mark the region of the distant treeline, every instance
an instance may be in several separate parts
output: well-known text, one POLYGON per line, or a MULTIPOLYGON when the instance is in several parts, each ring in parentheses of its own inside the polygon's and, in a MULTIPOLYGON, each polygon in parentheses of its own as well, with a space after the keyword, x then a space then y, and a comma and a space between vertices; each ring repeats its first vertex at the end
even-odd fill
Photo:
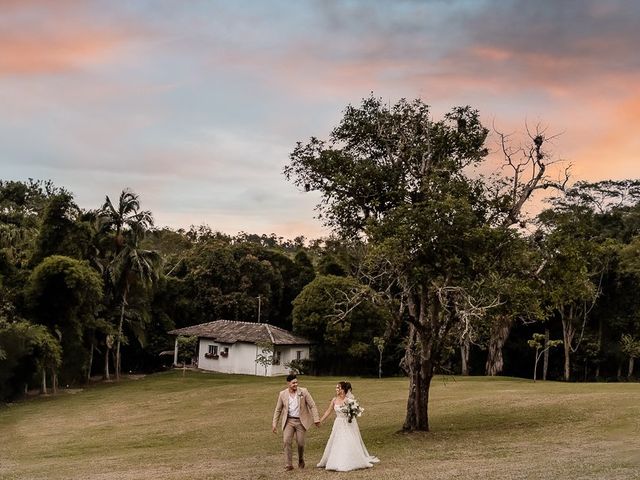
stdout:
MULTIPOLYGON (((47 389, 90 381, 91 377, 118 378, 122 372, 156 371, 168 367, 174 357, 159 354, 174 347, 167 330, 220 319, 258 321, 258 304, 261 321, 292 330, 315 342, 309 373, 378 375, 402 375, 408 324, 398 318, 399 306, 384 301, 371 266, 363 267, 367 243, 335 237, 313 240, 242 233, 232 237, 205 226, 174 230, 154 227, 152 212, 143 210, 136 193, 126 190, 89 210, 79 207, 70 192, 49 182, 0 181, 0 399, 11 399, 32 388, 47 389)), ((534 233, 520 231, 503 276, 487 278, 487 284, 496 281, 482 304, 494 306, 475 316, 464 334, 447 338, 450 356, 438 368, 441 373, 532 375, 536 355, 540 360, 539 377, 573 380, 633 378, 634 359, 640 355, 640 211, 636 182, 601 182, 597 184, 576 184, 569 194, 539 215, 534 233), (564 341, 552 349, 553 340, 564 341)))

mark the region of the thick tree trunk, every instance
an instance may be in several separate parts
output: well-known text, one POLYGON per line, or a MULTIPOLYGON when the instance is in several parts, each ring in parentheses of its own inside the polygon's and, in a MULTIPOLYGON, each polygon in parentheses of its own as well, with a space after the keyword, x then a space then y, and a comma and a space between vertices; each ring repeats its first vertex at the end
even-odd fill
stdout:
POLYGON ((407 308, 415 323, 410 324, 405 353, 403 363, 409 377, 409 392, 406 416, 402 429, 407 432, 416 431, 429 431, 429 425, 428 412, 430 387, 436 365, 441 359, 441 343, 448 333, 451 318, 446 317, 439 292, 423 285, 417 293, 417 299, 408 295, 407 308))
POLYGON ((486 365, 486 375, 493 376, 501 374, 504 367, 503 352, 503 348, 509 336, 513 321, 512 317, 506 316, 500 316, 495 319, 491 328, 491 335, 489 343, 488 354, 486 365))
MULTIPOLYGON (((545 381, 547 380, 547 375, 549 363, 549 348, 548 348, 544 350, 543 359, 543 371, 542 380, 545 381)), ((545 345, 546 347, 549 343, 550 337, 550 332, 548 328, 546 328, 545 331, 545 345)))
POLYGON ((58 378, 56 373, 53 369, 51 373, 52 381, 52 392, 54 395, 57 394, 58 384, 58 378))
POLYGON ((428 410, 429 390, 432 376, 426 374, 420 363, 419 358, 414 359, 415 365, 414 371, 409 375, 410 383, 406 417, 403 426, 403 431, 429 431, 428 410))
POLYGON ((634 369, 634 357, 630 357, 629 360, 628 370, 628 374, 627 377, 630 378, 632 377, 634 369))
POLYGON ((430 362, 424 358, 429 358, 429 353, 424 350, 425 344, 412 325, 410 335, 410 340, 405 355, 405 365, 409 378, 409 394, 407 404, 407 409, 405 421, 403 425, 403 430, 408 432, 413 431, 429 431, 428 412, 429 391, 430 385, 433 375, 433 369, 430 362))
POLYGON ((469 369, 470 341, 471 340, 467 337, 465 337, 460 347, 461 359, 461 373, 463 376, 467 376, 470 374, 469 369))

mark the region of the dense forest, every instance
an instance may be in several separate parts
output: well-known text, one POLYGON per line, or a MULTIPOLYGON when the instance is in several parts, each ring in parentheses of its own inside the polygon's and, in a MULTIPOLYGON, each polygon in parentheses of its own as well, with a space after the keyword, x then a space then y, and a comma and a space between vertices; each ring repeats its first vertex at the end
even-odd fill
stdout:
MULTIPOLYGON (((296 146, 284 175, 305 190, 320 190, 330 199, 323 218, 336 235, 318 240, 243 233, 231 237, 205 225, 176 230, 155 227, 152 212, 144 210, 137 193, 124 188, 118 198, 106 196, 104 204, 80 208, 69 191, 48 181, 0 181, 0 399, 13 399, 36 387, 45 392, 59 385, 79 384, 98 379, 118 379, 123 372, 150 372, 168 368, 173 357, 159 355, 173 346, 168 330, 219 319, 266 322, 291 330, 314 341, 309 374, 405 375, 416 371, 410 352, 425 353, 420 334, 438 348, 430 369, 446 374, 505 375, 574 381, 634 380, 634 361, 640 354, 640 182, 632 180, 558 185, 557 194, 535 218, 523 221, 518 203, 544 184, 514 184, 478 176, 472 181, 460 173, 469 164, 442 164, 438 169, 420 171, 421 178, 431 178, 428 203, 425 185, 415 191, 405 175, 387 165, 380 172, 361 162, 351 164, 344 158, 375 160, 376 138, 384 129, 361 128, 372 118, 404 119, 403 128, 420 121, 421 105, 405 103, 390 108, 370 97, 360 108, 348 108, 332 139, 354 151, 313 141, 296 146), (428 337, 418 329, 427 316, 440 322, 428 337), (429 285, 411 296, 414 285, 429 285), (397 192, 389 188, 390 179, 396 180, 397 192), (349 177, 352 184, 338 184, 349 177)), ((442 158, 484 158, 486 131, 473 126, 477 119, 470 110, 457 110, 441 123, 432 123, 428 143, 443 150, 442 158), (436 143, 439 133, 447 142, 436 143)), ((534 135, 524 158, 541 166, 543 135, 534 135)), ((400 144, 395 155, 407 154, 416 145, 400 144)), ((505 146, 506 164, 520 168, 505 146)), ((380 158, 389 154, 389 146, 381 140, 380 158)))

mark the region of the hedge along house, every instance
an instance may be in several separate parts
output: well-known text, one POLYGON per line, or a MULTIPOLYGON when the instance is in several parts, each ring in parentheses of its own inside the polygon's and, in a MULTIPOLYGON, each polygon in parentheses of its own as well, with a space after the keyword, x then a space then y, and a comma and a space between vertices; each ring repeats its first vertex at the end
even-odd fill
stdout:
POLYGON ((198 340, 198 367, 205 370, 227 373, 265 376, 265 367, 256 361, 259 355, 263 354, 261 345, 268 344, 273 345, 273 355, 272 364, 266 367, 266 376, 284 375, 289 373, 289 369, 285 365, 294 360, 302 360, 309 359, 310 341, 281 328, 264 323, 258 323, 224 320, 215 321, 173 330, 167 333, 176 336, 174 355, 174 366, 178 362, 178 336, 196 336, 198 340))

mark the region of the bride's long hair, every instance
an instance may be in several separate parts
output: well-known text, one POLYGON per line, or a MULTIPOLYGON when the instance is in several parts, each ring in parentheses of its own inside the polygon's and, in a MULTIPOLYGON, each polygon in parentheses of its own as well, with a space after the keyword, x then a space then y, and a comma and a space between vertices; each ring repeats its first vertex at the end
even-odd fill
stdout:
POLYGON ((341 381, 340 383, 339 381, 340 388, 345 392, 345 396, 348 398, 354 398, 352 391, 352 387, 350 383, 350 382, 345 381, 341 381))

